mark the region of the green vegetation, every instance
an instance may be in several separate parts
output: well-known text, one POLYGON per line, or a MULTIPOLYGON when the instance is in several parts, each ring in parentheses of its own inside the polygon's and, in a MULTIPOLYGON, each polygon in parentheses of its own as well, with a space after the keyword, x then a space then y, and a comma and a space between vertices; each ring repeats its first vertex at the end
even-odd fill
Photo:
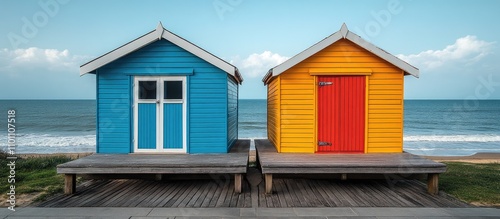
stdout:
POLYGON ((445 162, 448 168, 447 172, 440 175, 440 189, 449 194, 463 201, 470 203, 482 205, 499 206, 500 204, 500 163, 482 164, 476 164, 456 162, 445 162))
MULTIPOLYGON (((46 157, 22 159, 18 158, 15 163, 15 189, 16 195, 22 194, 41 193, 41 195, 37 197, 36 201, 42 200, 49 196, 63 191, 64 181, 63 176, 56 173, 56 165, 67 162, 71 160, 70 158, 60 156, 58 157, 46 157)), ((10 160, 6 160, 3 156, 0 162, 0 182, 8 182, 7 180, 10 174, 10 167, 6 164, 9 164, 10 160)), ((10 183, 0 183, 0 193, 5 194, 9 191, 10 183)))

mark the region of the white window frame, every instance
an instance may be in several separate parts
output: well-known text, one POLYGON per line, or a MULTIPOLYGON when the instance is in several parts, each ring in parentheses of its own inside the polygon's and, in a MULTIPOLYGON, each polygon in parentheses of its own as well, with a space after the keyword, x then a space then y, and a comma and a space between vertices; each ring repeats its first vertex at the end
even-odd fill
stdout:
POLYGON ((186 140, 187 135, 186 135, 187 117, 186 113, 187 99, 186 76, 134 76, 133 93, 134 101, 133 105, 134 135, 133 139, 134 149, 133 153, 187 153, 186 140), (182 124, 182 148, 178 149, 163 149, 163 136, 164 120, 163 115, 165 103, 182 103, 182 124), (138 149, 138 103, 156 103, 156 116, 157 120, 156 125, 156 149, 138 149), (182 99, 168 100, 164 99, 164 81, 182 81, 182 99), (157 85, 156 94, 157 99, 139 99, 138 95, 139 81, 156 81, 157 85))

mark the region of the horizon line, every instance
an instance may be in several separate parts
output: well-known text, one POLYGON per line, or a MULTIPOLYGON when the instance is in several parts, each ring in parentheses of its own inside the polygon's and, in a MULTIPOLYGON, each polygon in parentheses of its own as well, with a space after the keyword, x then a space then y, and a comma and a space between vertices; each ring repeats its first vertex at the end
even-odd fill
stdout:
MULTIPOLYGON (((51 99, 47 98, 31 99, 19 98, 21 99, 0 99, 0 101, 20 100, 24 100, 28 101, 33 100, 39 100, 37 101, 44 100, 89 100, 95 101, 97 99, 91 99, 83 98, 79 99, 63 98, 57 98, 51 99)), ((429 99, 417 98, 410 98, 408 99, 402 99, 405 100, 475 100, 479 101, 494 100, 500 100, 500 99, 469 99, 449 98, 438 98, 434 99, 430 98, 429 99)), ((237 100, 268 100, 265 98, 240 98, 237 100)))

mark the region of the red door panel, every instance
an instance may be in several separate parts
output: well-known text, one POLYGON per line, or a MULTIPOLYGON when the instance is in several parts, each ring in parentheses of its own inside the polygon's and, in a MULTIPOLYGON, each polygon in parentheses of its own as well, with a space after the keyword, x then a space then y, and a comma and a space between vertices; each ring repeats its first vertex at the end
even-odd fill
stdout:
POLYGON ((364 153, 365 133, 365 76, 319 76, 318 79, 318 121, 318 152, 351 153, 364 153))

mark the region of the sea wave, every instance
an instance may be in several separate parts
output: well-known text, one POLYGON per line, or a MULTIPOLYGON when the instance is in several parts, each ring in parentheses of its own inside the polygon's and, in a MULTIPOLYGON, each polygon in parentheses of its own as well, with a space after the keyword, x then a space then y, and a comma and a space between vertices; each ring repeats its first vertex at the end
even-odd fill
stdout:
MULTIPOLYGON (((60 136, 48 134, 25 134, 16 136, 16 146, 44 147, 60 147, 83 146, 96 146, 96 135, 82 135, 64 136, 60 136)), ((3 135, 0 139, 0 147, 7 147, 7 137, 3 135)))
POLYGON ((403 140, 407 142, 419 142, 423 141, 432 142, 500 142, 500 135, 412 135, 408 136, 404 136, 403 140))

